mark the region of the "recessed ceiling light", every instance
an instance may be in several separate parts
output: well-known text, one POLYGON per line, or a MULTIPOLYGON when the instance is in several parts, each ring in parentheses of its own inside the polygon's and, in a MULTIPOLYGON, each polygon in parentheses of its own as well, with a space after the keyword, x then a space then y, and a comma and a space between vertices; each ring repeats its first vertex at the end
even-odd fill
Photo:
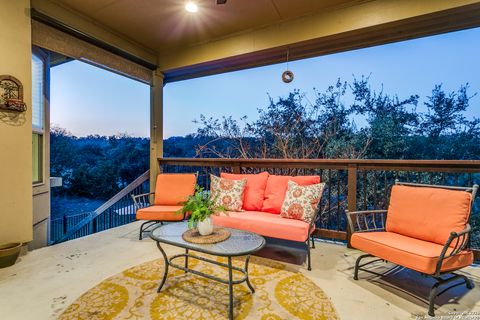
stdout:
POLYGON ((194 13, 198 11, 198 7, 197 4, 191 1, 187 2, 185 6, 185 10, 191 13, 194 13))

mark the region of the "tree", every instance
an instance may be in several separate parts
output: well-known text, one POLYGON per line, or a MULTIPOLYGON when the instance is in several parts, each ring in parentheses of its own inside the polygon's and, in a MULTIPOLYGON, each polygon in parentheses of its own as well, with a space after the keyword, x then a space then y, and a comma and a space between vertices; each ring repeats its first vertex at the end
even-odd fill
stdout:
POLYGON ((427 108, 427 112, 421 116, 421 122, 418 129, 419 136, 416 138, 417 146, 412 153, 415 157, 434 159, 477 159, 479 153, 478 138, 480 135, 480 119, 467 120, 463 114, 470 106, 470 101, 476 94, 468 95, 469 84, 463 85, 455 92, 446 93, 443 89, 442 85, 436 85, 424 104, 427 108))
POLYGON ((383 92, 383 87, 378 93, 372 90, 368 82, 370 78, 362 76, 360 80, 355 78, 351 87, 354 98, 353 111, 358 115, 366 115, 369 126, 367 129, 367 134, 371 140, 368 151, 365 155, 369 158, 384 159, 403 159, 408 147, 408 137, 415 132, 419 122, 416 107, 418 103, 419 95, 412 95, 405 99, 401 100, 395 95, 391 96, 383 92))
POLYGON ((149 140, 145 138, 136 138, 123 135, 109 137, 93 135, 87 137, 77 138, 61 128, 53 127, 51 131, 51 176, 58 176, 63 178, 63 188, 53 188, 52 193, 101 199, 105 199, 112 196, 147 170, 149 166, 149 140))
POLYGON ((469 106, 470 99, 474 96, 469 96, 467 92, 469 87, 468 83, 461 86, 457 92, 451 92, 447 94, 443 89, 441 84, 434 87, 431 96, 427 96, 428 100, 424 103, 428 111, 425 117, 422 128, 426 135, 432 138, 437 138, 443 134, 456 134, 463 130, 464 128, 469 126, 469 121, 466 120, 462 112, 466 111, 469 106))

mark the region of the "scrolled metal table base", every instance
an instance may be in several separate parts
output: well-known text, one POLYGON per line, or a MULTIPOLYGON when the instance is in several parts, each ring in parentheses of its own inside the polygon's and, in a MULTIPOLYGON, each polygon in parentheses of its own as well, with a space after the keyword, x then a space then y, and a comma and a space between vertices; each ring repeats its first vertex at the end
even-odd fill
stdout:
POLYGON ((245 265, 243 269, 232 265, 232 256, 227 256, 228 263, 227 264, 210 259, 189 254, 189 250, 185 249, 185 254, 178 254, 168 258, 165 252, 158 241, 157 246, 163 257, 165 262, 164 275, 157 291, 160 292, 164 285, 167 279, 169 266, 178 269, 185 271, 185 273, 191 273, 200 276, 225 284, 229 285, 229 319, 233 319, 233 285, 245 282, 253 294, 255 291, 249 280, 248 273, 248 267, 250 258, 250 254, 246 256, 245 265), (200 260, 206 262, 223 267, 228 268, 228 280, 227 280, 189 268, 188 263, 189 258, 200 260), (185 257, 185 266, 181 266, 172 262, 173 260, 181 257, 185 257), (241 279, 233 280, 233 270, 239 271, 244 275, 241 279))

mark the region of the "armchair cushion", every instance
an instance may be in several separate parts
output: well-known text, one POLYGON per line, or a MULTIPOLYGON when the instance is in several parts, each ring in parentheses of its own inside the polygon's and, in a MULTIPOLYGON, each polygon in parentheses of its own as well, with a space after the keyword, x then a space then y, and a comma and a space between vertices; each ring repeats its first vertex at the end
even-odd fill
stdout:
MULTIPOLYGON (((357 232, 352 235, 351 240, 351 245, 355 248, 391 262, 417 271, 429 275, 434 274, 439 257, 443 248, 443 245, 438 244, 418 239, 392 232, 357 232)), ((454 270, 468 266, 473 263, 473 252, 466 250, 452 256, 444 259, 441 270, 442 272, 454 270)))
POLYGON ((159 174, 157 177, 155 194, 154 201, 154 205, 171 206, 177 206, 186 201, 189 196, 193 195, 195 191, 196 179, 197 179, 196 174, 183 174, 168 173, 164 174, 159 174))
POLYGON ((155 205, 137 210, 136 217, 139 220, 147 220, 170 221, 179 221, 183 220, 183 214, 176 212, 182 208, 182 206, 169 206, 155 205))
POLYGON ((245 179, 247 180, 244 192, 243 201, 243 210, 254 211, 261 210, 263 204, 267 182, 269 176, 269 172, 262 172, 258 174, 239 174, 221 173, 221 178, 229 179, 234 180, 240 180, 245 179))
POLYGON ((278 214, 280 214, 282 205, 284 201, 288 185, 288 181, 293 181, 302 186, 316 184, 320 183, 320 176, 292 176, 270 175, 267 181, 267 185, 265 191, 265 199, 261 211, 278 214))
POLYGON ((468 222, 471 208, 471 193, 460 191, 437 188, 393 185, 391 194, 386 223, 386 231, 400 234, 421 240, 433 242, 437 244, 444 245, 452 231, 459 232, 463 230, 468 222))

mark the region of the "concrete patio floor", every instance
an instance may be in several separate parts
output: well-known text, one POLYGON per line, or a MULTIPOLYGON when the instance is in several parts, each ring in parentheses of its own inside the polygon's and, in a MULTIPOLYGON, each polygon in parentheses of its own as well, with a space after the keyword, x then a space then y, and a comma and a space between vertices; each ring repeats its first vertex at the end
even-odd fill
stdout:
MULTIPOLYGON (((54 319, 71 303, 83 293, 103 280, 132 266, 161 257, 153 241, 148 238, 138 241, 139 222, 135 222, 127 225, 57 245, 35 250, 20 258, 15 266, 0 270, 0 319, 6 320, 27 319, 54 319)), ((313 270, 309 272, 303 265, 297 269, 317 284, 331 299, 341 319, 418 319, 426 315, 428 290, 433 281, 416 273, 380 262, 375 270, 386 275, 381 277, 361 272, 359 282, 352 279, 352 268, 356 258, 360 253, 341 245, 317 241, 316 248, 312 250, 312 262, 313 270)), ((438 316, 453 312, 469 311, 480 315, 480 266, 473 266, 465 270, 475 282, 475 288, 469 291, 463 286, 451 290, 443 295, 437 300, 440 305, 436 312, 438 316)), ((271 255, 293 257, 301 257, 301 252, 292 248, 281 248, 274 244, 266 247, 261 255, 271 255)), ((178 249, 166 246, 167 255, 177 253, 178 249)))

